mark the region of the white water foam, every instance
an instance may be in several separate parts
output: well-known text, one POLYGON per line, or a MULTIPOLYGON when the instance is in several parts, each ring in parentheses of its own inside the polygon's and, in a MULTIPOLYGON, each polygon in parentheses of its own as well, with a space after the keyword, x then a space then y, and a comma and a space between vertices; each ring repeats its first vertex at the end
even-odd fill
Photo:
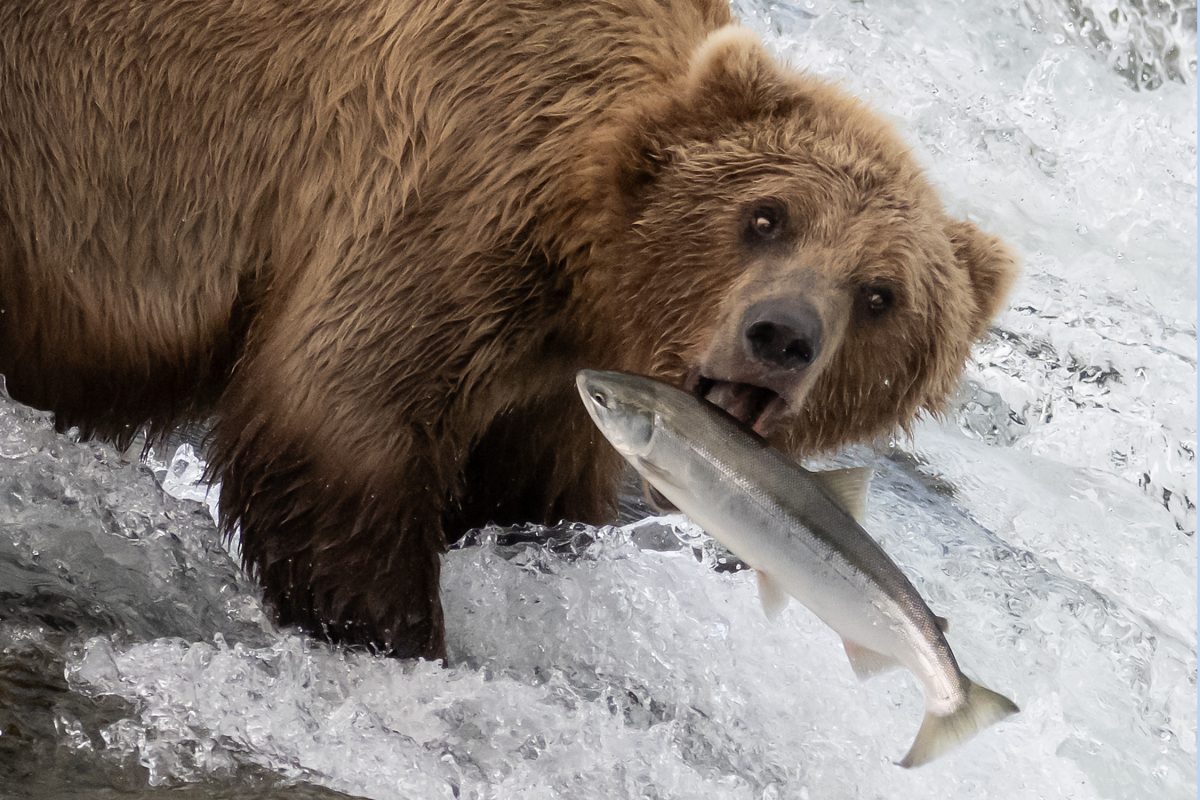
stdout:
MULTIPOLYGON (((750 575, 715 571, 711 549, 641 550, 628 529, 572 530, 577 547, 504 544, 501 531, 447 557, 443 594, 451 640, 451 667, 347 655, 274 627, 264 618, 255 588, 236 571, 196 506, 157 495, 148 472, 105 449, 52 434, 45 416, 0 402, 0 565, 6 587, 23 587, 25 608, 55 596, 80 624, 76 639, 39 639, 37 623, 0 625, 6 646, 33 641, 64 662, 71 691, 80 698, 120 698, 124 709, 99 721, 56 710, 59 746, 116 762, 156 786, 230 780, 247 767, 365 797, 682 798, 1189 798, 1195 796, 1195 175, 1194 6, 1104 2, 797 2, 738 0, 736 8, 786 59, 844 83, 895 119, 955 211, 1002 235, 1019 250, 1026 268, 1009 309, 978 349, 953 414, 880 452, 868 526, 952 627, 949 638, 967 673, 1018 701, 1023 711, 930 766, 909 772, 895 767, 921 721, 921 690, 901 671, 861 685, 853 677, 836 637, 795 603, 774 623, 763 618, 750 575)), ((197 500, 195 454, 182 450, 164 471, 173 494, 197 500)), ((667 523, 689 545, 704 540, 684 523, 667 523)))

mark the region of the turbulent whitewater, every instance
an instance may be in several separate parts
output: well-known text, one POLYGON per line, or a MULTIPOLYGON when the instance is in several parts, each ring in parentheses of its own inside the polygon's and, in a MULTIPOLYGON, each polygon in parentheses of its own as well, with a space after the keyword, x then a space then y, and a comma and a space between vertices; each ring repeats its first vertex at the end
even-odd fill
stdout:
POLYGON ((912 740, 922 691, 905 672, 890 673, 862 691, 834 634, 796 603, 772 623, 760 610, 754 581, 708 539, 676 517, 598 529, 569 525, 480 531, 447 557, 443 591, 451 655, 449 668, 342 653, 273 625, 213 527, 199 460, 188 445, 141 464, 104 446, 53 433, 48 416, 0 398, 0 797, 145 796, 181 789, 185 797, 558 798, 1192 798, 1196 789, 1196 289, 1195 3, 1110 0, 863 2, 739 0, 734 7, 784 59, 844 83, 897 122, 951 208, 1012 242, 1025 264, 1009 308, 978 347, 950 415, 918 426, 913 436, 850 452, 838 461, 876 466, 867 525, 933 607, 954 620, 948 638, 967 673, 1010 692, 1023 713, 928 767, 905 773, 889 760, 912 740))

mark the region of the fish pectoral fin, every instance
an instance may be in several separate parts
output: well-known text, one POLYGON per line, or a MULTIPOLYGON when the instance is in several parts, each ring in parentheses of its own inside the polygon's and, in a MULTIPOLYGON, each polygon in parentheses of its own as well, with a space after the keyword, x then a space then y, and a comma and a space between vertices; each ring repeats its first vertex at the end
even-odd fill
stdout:
POLYGON ((652 463, 638 457, 635 467, 649 487, 655 491, 661 494, 663 485, 670 486, 671 482, 669 474, 652 463))
POLYGON ((871 467, 854 467, 813 473, 814 480, 824 487, 855 520, 861 523, 865 518, 866 498, 873 472, 871 467))
POLYGON ((843 645, 851 666, 856 676, 861 680, 865 680, 900 666, 899 662, 893 658, 877 651, 872 650, 847 639, 843 639, 843 645))
POLYGON ((643 496, 647 504, 656 511, 663 514, 678 513, 679 509, 668 499, 647 479, 643 477, 642 481, 643 491, 643 496))
POLYGON ((763 570, 755 570, 758 584, 760 600, 764 611, 768 619, 775 619, 787 605, 789 600, 788 596, 780 586, 778 582, 773 580, 763 570))

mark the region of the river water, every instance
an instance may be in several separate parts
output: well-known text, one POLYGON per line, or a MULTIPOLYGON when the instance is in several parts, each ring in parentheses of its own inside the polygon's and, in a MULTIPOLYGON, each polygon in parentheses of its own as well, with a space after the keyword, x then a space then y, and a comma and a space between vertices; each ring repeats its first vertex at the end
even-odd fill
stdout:
POLYGON ((1016 699, 1023 711, 934 764, 912 772, 896 768, 922 717, 921 689, 902 671, 859 684, 835 636, 795 603, 771 623, 760 610, 752 575, 729 568, 711 542, 678 518, 598 529, 567 525, 478 532, 447 557, 443 594, 450 637, 450 667, 346 654, 273 625, 213 527, 196 456, 187 445, 142 464, 101 445, 54 433, 48 417, 0 397, 0 798, 149 797, 594 798, 1193 798, 1196 760, 1196 205, 1195 3, 1131 0, 785 2, 738 0, 736 10, 786 60, 846 84, 895 120, 955 211, 1002 235, 1019 250, 1025 269, 1008 309, 976 351, 951 414, 919 424, 913 436, 855 449, 841 460, 876 465, 867 525, 951 626, 949 639, 968 674, 1016 699))

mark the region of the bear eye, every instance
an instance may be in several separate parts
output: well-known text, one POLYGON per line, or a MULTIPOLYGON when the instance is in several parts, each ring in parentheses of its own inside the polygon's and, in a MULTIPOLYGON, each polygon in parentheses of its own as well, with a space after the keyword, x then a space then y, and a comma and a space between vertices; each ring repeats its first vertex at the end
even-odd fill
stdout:
POLYGON ((768 241, 775 239, 783 228, 785 220, 785 212, 783 207, 780 203, 773 201, 764 201, 755 205, 750 212, 747 225, 748 236, 753 240, 768 241))
POLYGON ((881 316, 893 307, 895 300, 894 291, 889 287, 881 285, 869 285, 862 288, 862 304, 867 313, 873 317, 881 316))

